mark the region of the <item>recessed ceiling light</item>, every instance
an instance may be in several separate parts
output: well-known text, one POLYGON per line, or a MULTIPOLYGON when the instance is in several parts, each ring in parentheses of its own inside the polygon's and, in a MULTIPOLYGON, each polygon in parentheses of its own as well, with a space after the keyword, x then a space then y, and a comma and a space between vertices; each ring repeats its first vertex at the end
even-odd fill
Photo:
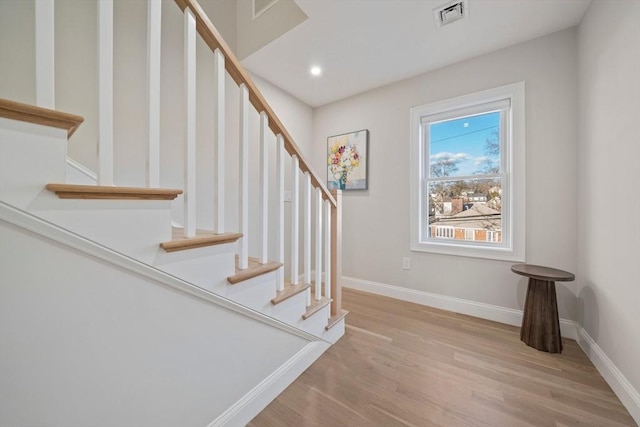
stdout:
POLYGON ((312 68, 311 66, 310 72, 313 76, 317 76, 321 75, 322 71, 322 69, 321 68, 317 66, 313 66, 312 68))

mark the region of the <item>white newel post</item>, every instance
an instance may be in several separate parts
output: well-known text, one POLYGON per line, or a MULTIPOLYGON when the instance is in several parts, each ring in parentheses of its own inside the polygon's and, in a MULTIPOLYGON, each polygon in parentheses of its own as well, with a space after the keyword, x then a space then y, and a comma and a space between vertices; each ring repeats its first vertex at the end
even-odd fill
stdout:
POLYGON ((185 185, 184 192, 184 233, 185 237, 195 237, 196 233, 196 23, 195 18, 192 12, 189 8, 185 8, 184 36, 185 48, 185 89, 186 97, 185 101, 186 113, 185 185))
POLYGON ((219 48, 214 51, 214 75, 216 95, 214 113, 214 121, 216 137, 216 171, 215 182, 216 192, 216 211, 214 221, 214 230, 218 233, 224 233, 225 229, 225 129, 225 58, 219 48))
POLYGON ((98 0, 98 7, 98 175, 98 185, 109 186, 114 184, 113 157, 113 43, 113 0, 98 0))
POLYGON ((260 240, 260 263, 265 265, 268 261, 268 218, 269 202, 268 173, 269 169, 268 164, 269 154, 269 150, 267 138, 268 134, 268 116, 264 111, 260 113, 260 175, 261 179, 260 186, 260 209, 262 222, 260 240))
POLYGON ((323 240, 322 231, 323 217, 322 200, 322 193, 320 188, 316 188, 316 216, 315 239, 315 300, 321 300, 322 284, 322 244, 323 240))
POLYGON ((292 179, 291 202, 291 206, 292 210, 291 217, 292 230, 291 237, 291 284, 297 285, 299 281, 298 277, 299 263, 299 160, 298 156, 294 155, 292 157, 292 179))
MULTIPOLYGON (((304 183, 303 202, 304 208, 303 241, 303 254, 304 284, 311 284, 311 192, 312 190, 310 173, 308 171, 304 173, 304 183)), ((311 290, 307 288, 307 306, 311 304, 311 290)))
POLYGON ((239 239, 238 246, 239 251, 238 256, 238 269, 246 269, 248 266, 248 238, 249 224, 248 213, 249 171, 249 134, 249 93, 245 84, 240 84, 240 100, 239 104, 240 110, 239 147, 239 178, 240 182, 239 191, 239 204, 240 220, 239 218, 240 231, 243 236, 239 239))
MULTIPOLYGON (((284 154, 285 152, 284 139, 282 135, 278 134, 276 139, 277 141, 277 185, 278 227, 278 239, 277 262, 284 263, 284 181, 284 154)), ((282 266, 278 269, 277 280, 277 290, 280 291, 284 289, 284 267, 282 266)))
POLYGON ((147 88, 148 114, 148 139, 147 180, 147 186, 151 188, 158 188, 160 185, 160 113, 161 69, 161 26, 162 14, 161 10, 162 2, 155 0, 147 0, 147 66, 148 84, 147 88))
POLYGON ((35 59, 36 87, 36 105, 44 108, 55 109, 55 29, 54 0, 35 0, 35 45, 36 55, 35 59))

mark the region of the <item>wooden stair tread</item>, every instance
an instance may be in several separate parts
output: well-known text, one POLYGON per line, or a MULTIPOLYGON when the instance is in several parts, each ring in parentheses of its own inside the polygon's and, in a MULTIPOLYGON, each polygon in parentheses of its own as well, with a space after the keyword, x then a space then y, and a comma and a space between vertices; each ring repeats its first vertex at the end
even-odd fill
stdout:
POLYGON ((230 233, 232 232, 216 234, 215 232, 207 230, 196 230, 196 237, 185 237, 184 234, 183 228, 177 227, 172 227, 172 240, 167 242, 161 243, 159 247, 163 248, 166 252, 171 252, 209 246, 234 242, 243 236, 242 233, 230 233))
POLYGON ((50 191, 54 192, 59 197, 65 199, 105 199, 128 200, 173 200, 184 191, 177 189, 144 188, 132 187, 103 186, 85 185, 57 184, 47 184, 45 188, 50 191))
POLYGON ((67 130, 67 138, 71 137, 85 119, 83 117, 58 111, 5 99, 0 99, 0 117, 62 129, 67 130))
POLYGON ((284 264, 277 262, 269 262, 265 264, 261 264, 257 258, 249 257, 248 268, 243 270, 238 268, 238 259, 236 255, 236 274, 227 278, 228 282, 231 284, 235 284, 265 274, 272 272, 279 268, 284 264))
POLYGON ((327 326, 324 328, 328 331, 334 326, 339 323, 339 321, 346 317, 348 315, 349 311, 345 310, 343 310, 338 314, 329 318, 327 326))
POLYGON ((292 285, 289 281, 285 281, 284 290, 276 292, 276 297, 271 300, 272 305, 276 305, 310 288, 312 284, 306 283, 308 284, 302 283, 296 285, 292 285))
POLYGON ((312 300, 311 305, 307 306, 306 312, 302 316, 303 320, 306 320, 314 314, 318 312, 323 308, 330 304, 332 300, 325 297, 321 297, 321 299, 317 300, 313 297, 312 300))

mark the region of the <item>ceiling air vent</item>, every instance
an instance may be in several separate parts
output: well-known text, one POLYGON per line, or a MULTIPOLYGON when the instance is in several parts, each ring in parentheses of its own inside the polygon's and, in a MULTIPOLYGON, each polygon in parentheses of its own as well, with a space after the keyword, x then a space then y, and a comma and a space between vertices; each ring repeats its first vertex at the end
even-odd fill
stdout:
POLYGON ((467 0, 457 0, 452 2, 449 2, 434 9, 433 12, 435 20, 438 26, 443 26, 466 17, 468 14, 468 4, 467 0))
POLYGON ((253 0, 253 19, 255 19, 265 12, 270 8, 276 4, 279 0, 253 0))

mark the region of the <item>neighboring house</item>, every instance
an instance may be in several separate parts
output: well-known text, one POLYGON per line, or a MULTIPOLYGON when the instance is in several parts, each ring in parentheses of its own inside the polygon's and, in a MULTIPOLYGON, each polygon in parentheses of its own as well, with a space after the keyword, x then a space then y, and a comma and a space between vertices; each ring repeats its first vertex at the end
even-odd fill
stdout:
POLYGON ((434 222, 430 224, 431 232, 431 237, 460 240, 498 242, 502 242, 502 221, 500 212, 485 205, 478 203, 454 215, 438 217, 434 222))

